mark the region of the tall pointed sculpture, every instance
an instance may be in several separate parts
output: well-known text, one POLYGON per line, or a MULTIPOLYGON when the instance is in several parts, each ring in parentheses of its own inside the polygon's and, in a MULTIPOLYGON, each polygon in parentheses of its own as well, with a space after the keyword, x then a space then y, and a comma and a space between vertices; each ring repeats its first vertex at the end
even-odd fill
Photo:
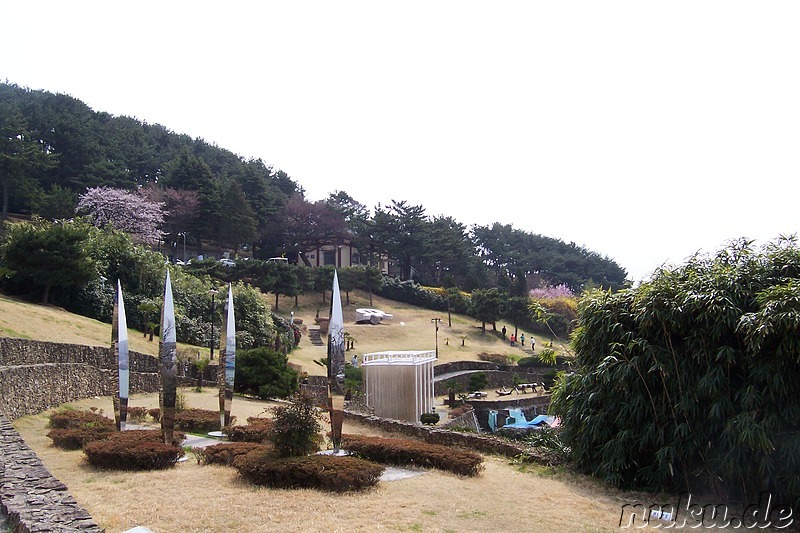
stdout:
POLYGON ((339 453, 342 435, 344 400, 344 392, 343 388, 345 363, 345 346, 344 327, 340 293, 337 273, 334 270, 331 310, 328 335, 328 405, 331 422, 333 450, 335 454, 339 453))
POLYGON ((118 279, 118 286, 114 301, 114 305, 112 325, 112 341, 118 364, 118 396, 115 405, 115 419, 118 430, 125 430, 126 426, 127 412, 129 393, 129 354, 127 324, 121 283, 118 279))
POLYGON ((220 350, 219 366, 224 373, 223 379, 218 379, 219 385, 220 425, 223 428, 231 423, 231 410, 235 373, 235 353, 236 349, 235 334, 235 322, 232 287, 229 283, 228 299, 225 308, 226 321, 225 340, 224 348, 220 350))
POLYGON ((177 355, 174 307, 169 271, 167 271, 161 321, 161 337, 159 349, 160 359, 160 368, 162 385, 160 410, 161 425, 165 443, 172 444, 174 427, 177 390, 177 355))

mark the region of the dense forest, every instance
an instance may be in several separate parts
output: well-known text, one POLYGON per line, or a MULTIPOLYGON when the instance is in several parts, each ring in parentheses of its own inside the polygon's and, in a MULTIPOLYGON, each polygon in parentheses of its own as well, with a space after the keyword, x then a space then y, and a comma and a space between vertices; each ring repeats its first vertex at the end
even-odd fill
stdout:
POLYGON ((0 172, 3 218, 9 213, 38 216, 52 220, 97 213, 99 202, 123 191, 128 205, 141 201, 140 213, 155 210, 152 220, 158 221, 157 235, 148 243, 172 256, 180 243, 202 251, 204 247, 220 247, 262 258, 282 255, 303 260, 304 254, 324 244, 354 243, 364 264, 374 264, 379 255, 388 256, 400 277, 433 286, 457 286, 467 290, 508 286, 516 279, 534 279, 537 285, 566 285, 576 291, 597 286, 616 290, 626 285, 626 271, 611 259, 580 246, 500 224, 468 227, 450 217, 428 217, 424 207, 396 199, 370 209, 342 190, 333 191, 326 199, 315 202, 306 201, 303 187, 283 171, 256 159, 246 159, 225 149, 154 124, 95 110, 73 97, 1 83, 0 88, 0 172))

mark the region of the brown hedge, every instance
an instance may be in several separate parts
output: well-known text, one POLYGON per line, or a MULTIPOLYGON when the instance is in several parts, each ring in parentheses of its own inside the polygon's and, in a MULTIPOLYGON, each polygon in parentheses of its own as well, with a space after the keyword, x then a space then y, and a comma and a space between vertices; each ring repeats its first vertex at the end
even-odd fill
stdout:
POLYGON ((230 442, 226 443, 222 443, 202 448, 193 449, 199 465, 200 464, 210 465, 213 464, 219 464, 227 466, 231 466, 234 460, 238 457, 254 450, 268 452, 271 448, 270 446, 254 442, 230 442))
POLYGON ((159 440, 160 430, 135 430, 114 433, 105 439, 88 443, 84 448, 87 459, 92 466, 102 469, 125 470, 152 470, 171 468, 184 453, 179 446, 164 444, 163 439, 159 440))
POLYGON ((148 413, 147 408, 138 406, 132 407, 127 407, 127 418, 132 421, 139 422, 143 421, 146 417, 148 413))
MULTIPOLYGON (((220 430, 220 414, 218 410, 192 409, 185 409, 175 413, 175 427, 187 432, 204 432, 220 430)), ((232 424, 236 417, 231 417, 232 424)))
POLYGON ((69 429, 81 427, 107 427, 113 430, 116 428, 115 423, 112 419, 108 418, 103 415, 88 411, 68 409, 60 409, 50 414, 49 419, 51 428, 58 429, 69 429))
POLYGON ((410 466, 426 468, 434 468, 465 476, 476 476, 483 470, 483 457, 477 452, 466 450, 409 439, 373 437, 345 434, 342 440, 342 448, 355 455, 375 462, 400 466, 410 466))
POLYGON ((239 426, 227 426, 222 430, 228 437, 231 442, 239 442, 262 443, 267 442, 271 430, 273 426, 273 420, 265 418, 248 417, 248 424, 239 426))
POLYGON ((74 450, 83 448, 87 443, 104 438, 108 435, 116 431, 115 421, 93 412, 67 409, 62 409, 51 413, 49 419, 52 430, 46 434, 53 442, 54 446, 66 450, 74 450))
POLYGON ((343 457, 323 455, 277 458, 264 451, 256 450, 235 458, 233 465, 244 479, 252 483, 277 488, 311 488, 333 492, 342 492, 362 490, 374 486, 378 481, 385 468, 381 465, 354 457, 343 457))
POLYGON ((75 450, 83 448, 88 443, 106 438, 110 434, 116 430, 113 426, 110 428, 95 426, 88 426, 64 429, 53 429, 46 434, 52 441, 55 447, 65 450, 75 450))

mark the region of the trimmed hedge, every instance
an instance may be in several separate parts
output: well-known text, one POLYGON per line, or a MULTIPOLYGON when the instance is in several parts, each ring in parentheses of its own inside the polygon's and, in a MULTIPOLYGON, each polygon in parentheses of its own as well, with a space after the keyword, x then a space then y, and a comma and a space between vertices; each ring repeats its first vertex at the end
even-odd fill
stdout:
MULTIPOLYGON (((220 430, 220 411, 200 409, 185 409, 175 413, 175 427, 187 432, 204 432, 220 430)), ((235 416, 231 416, 231 424, 235 420, 235 416)))
POLYGON ((203 464, 208 465, 215 464, 219 464, 227 466, 232 466, 233 461, 238 457, 246 454, 254 450, 258 450, 266 453, 271 450, 270 446, 254 442, 229 442, 227 443, 222 443, 202 448, 196 448, 194 451, 198 464, 203 464))
POLYGON ((60 409, 50 414, 49 419, 51 428, 60 429, 69 429, 83 427, 108 427, 113 431, 116 427, 114 421, 101 414, 93 413, 95 412, 70 409, 60 409))
POLYGON ((359 457, 380 463, 401 466, 411 466, 427 468, 434 468, 465 476, 477 476, 483 468, 483 458, 479 453, 465 450, 408 439, 373 437, 345 434, 342 439, 342 447, 359 457))
POLYGON ((66 450, 75 450, 83 448, 87 443, 102 439, 116 431, 116 427, 114 421, 102 415, 89 411, 62 409, 51 413, 49 419, 52 430, 46 434, 53 442, 54 446, 66 450))
POLYGON ((149 411, 144 407, 135 406, 133 407, 127 407, 127 419, 136 422, 142 422, 146 417, 149 411))
POLYGON ((91 442, 104 439, 116 431, 112 424, 111 428, 96 426, 88 426, 64 429, 54 429, 47 433, 47 437, 51 439, 55 447, 65 450, 74 450, 81 449, 87 444, 91 442))
POLYGON ((277 488, 310 488, 333 492, 345 492, 362 490, 376 485, 385 468, 381 465, 354 457, 345 457, 322 455, 276 458, 265 451, 255 450, 234 459, 233 464, 243 478, 252 483, 277 488))
POLYGON ((270 432, 273 426, 273 421, 267 418, 247 417, 248 424, 239 426, 227 426, 222 430, 231 442, 263 443, 268 441, 270 432))
POLYGON ((154 470, 171 468, 183 454, 182 448, 173 444, 169 445, 164 443, 160 430, 133 430, 114 433, 105 439, 88 443, 83 449, 89 463, 95 468, 115 470, 154 470))

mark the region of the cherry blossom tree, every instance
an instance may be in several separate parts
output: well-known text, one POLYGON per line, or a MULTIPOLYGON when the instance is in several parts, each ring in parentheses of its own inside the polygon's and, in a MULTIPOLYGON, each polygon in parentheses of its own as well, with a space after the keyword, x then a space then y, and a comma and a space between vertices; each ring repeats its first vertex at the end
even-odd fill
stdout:
POLYGON ((76 213, 87 215, 92 224, 101 228, 111 224, 115 228, 130 234, 135 241, 150 244, 154 244, 160 241, 163 236, 161 229, 165 216, 163 203, 150 201, 138 192, 106 187, 87 188, 87 192, 80 196, 76 213))

